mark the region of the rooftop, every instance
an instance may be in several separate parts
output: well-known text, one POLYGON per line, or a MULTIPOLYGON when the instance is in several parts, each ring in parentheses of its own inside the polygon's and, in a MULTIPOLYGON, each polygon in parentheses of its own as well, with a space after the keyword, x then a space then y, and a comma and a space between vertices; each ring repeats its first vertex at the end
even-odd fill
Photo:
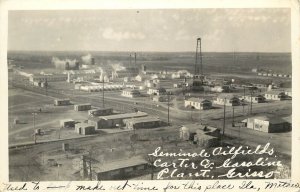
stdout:
POLYGON ((119 114, 104 116, 101 117, 99 118, 107 120, 112 119, 124 119, 129 118, 140 117, 147 116, 148 114, 144 112, 137 112, 135 113, 131 113, 119 114))
POLYGON ((90 127, 94 127, 94 126, 88 123, 82 122, 78 123, 74 126, 78 127, 78 126, 83 128, 90 127))
POLYGON ((237 95, 228 93, 224 93, 220 94, 216 97, 224 99, 227 98, 225 99, 230 99, 236 97, 237 97, 237 95))
POLYGON ((72 121, 73 122, 75 120, 71 119, 62 119, 59 121, 64 122, 71 122, 72 121))
POLYGON ((210 126, 209 126, 197 123, 193 123, 195 124, 187 124, 182 126, 181 128, 184 132, 185 129, 187 131, 197 133, 195 132, 199 133, 204 132, 202 133, 212 132, 218 129, 210 126), (207 131, 204 131, 205 126, 207 129, 207 131))
POLYGON ((288 122, 291 123, 291 116, 284 117, 280 116, 268 115, 263 115, 261 116, 255 116, 248 118, 251 119, 256 119, 266 121, 268 121, 273 124, 280 123, 288 122))
POLYGON ((98 173, 105 172, 109 171, 116 170, 123 168, 130 167, 138 165, 147 164, 147 161, 140 157, 132 157, 134 158, 126 159, 122 159, 117 161, 113 161, 107 162, 104 164, 100 166, 99 170, 97 170, 98 173))
POLYGON ((159 121, 161 120, 157 117, 149 116, 145 116, 147 117, 143 117, 131 119, 124 120, 127 122, 137 123, 146 122, 159 121))
POLYGON ((280 94, 284 94, 284 91, 282 90, 273 90, 265 92, 265 94, 276 94, 276 95, 280 94))
POLYGON ((67 98, 62 98, 64 99, 54 99, 57 101, 69 101, 71 99, 67 98))
POLYGON ((189 100, 187 101, 200 102, 212 102, 208 100, 203 98, 198 98, 192 97, 186 100, 189 100))
POLYGON ((112 108, 95 108, 97 109, 92 109, 88 111, 90 112, 98 111, 105 110, 112 110, 112 108))
POLYGON ((92 105, 89 103, 82 103, 80 104, 75 104, 75 106, 79 106, 88 105, 92 105))

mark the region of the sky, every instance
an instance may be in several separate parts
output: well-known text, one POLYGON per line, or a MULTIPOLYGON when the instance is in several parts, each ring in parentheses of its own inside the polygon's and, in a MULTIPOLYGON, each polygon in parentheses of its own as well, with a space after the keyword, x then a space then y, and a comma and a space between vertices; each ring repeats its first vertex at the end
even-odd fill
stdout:
POLYGON ((8 20, 8 50, 29 50, 52 51, 143 51, 171 52, 195 51, 198 36, 202 39, 202 52, 291 52, 291 15, 289 9, 277 8, 278 9, 270 8, 267 9, 257 8, 255 9, 159 9, 151 10, 147 9, 139 10, 69 10, 9 11, 8 20))

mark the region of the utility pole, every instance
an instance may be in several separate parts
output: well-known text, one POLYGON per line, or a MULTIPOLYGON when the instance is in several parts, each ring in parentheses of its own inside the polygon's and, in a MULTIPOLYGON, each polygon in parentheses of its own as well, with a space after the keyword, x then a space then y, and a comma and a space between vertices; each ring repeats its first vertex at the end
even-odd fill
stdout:
POLYGON ((223 137, 225 134, 225 120, 226 114, 225 116, 226 110, 226 97, 224 100, 224 111, 223 124, 223 137))
POLYGON ((232 127, 235 127, 234 120, 234 106, 232 106, 232 127))
POLYGON ((35 125, 35 117, 36 113, 32 113, 33 117, 33 123, 34 137, 34 144, 38 143, 36 142, 37 138, 36 139, 35 125))
POLYGON ((168 99, 168 127, 170 124, 169 118, 169 114, 170 100, 170 95, 171 94, 167 93, 168 99))
POLYGON ((105 101, 104 94, 104 73, 102 76, 102 105, 104 109, 105 107, 105 106, 104 99, 105 101))
POLYGON ((244 112, 245 104, 244 102, 245 98, 245 85, 244 88, 244 96, 242 105, 243 107, 243 114, 244 116, 244 112))
POLYGON ((250 109, 250 116, 252 113, 252 105, 253 101, 252 103, 253 90, 251 90, 251 96, 250 109))

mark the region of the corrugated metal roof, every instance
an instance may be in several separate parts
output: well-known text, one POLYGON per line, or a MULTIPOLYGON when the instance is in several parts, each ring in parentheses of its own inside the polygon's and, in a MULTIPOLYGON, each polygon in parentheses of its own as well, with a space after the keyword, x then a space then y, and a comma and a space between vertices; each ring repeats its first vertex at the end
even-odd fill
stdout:
POLYGON ((102 119, 108 120, 113 119, 120 119, 131 118, 138 117, 147 116, 148 114, 144 112, 135 112, 137 113, 132 113, 118 114, 105 116, 99 117, 102 119))

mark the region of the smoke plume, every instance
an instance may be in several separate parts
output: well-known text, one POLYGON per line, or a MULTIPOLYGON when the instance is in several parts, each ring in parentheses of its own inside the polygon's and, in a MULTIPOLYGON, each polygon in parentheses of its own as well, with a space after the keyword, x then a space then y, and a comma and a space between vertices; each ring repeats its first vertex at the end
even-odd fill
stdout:
POLYGON ((56 57, 52 57, 52 62, 55 66, 55 67, 60 69, 64 69, 67 62, 69 63, 69 67, 72 68, 76 66, 76 64, 77 60, 75 58, 74 60, 66 59, 62 60, 56 57))
POLYGON ((117 72, 118 71, 122 71, 126 69, 125 67, 118 63, 114 64, 111 64, 111 66, 113 70, 113 71, 117 72))

